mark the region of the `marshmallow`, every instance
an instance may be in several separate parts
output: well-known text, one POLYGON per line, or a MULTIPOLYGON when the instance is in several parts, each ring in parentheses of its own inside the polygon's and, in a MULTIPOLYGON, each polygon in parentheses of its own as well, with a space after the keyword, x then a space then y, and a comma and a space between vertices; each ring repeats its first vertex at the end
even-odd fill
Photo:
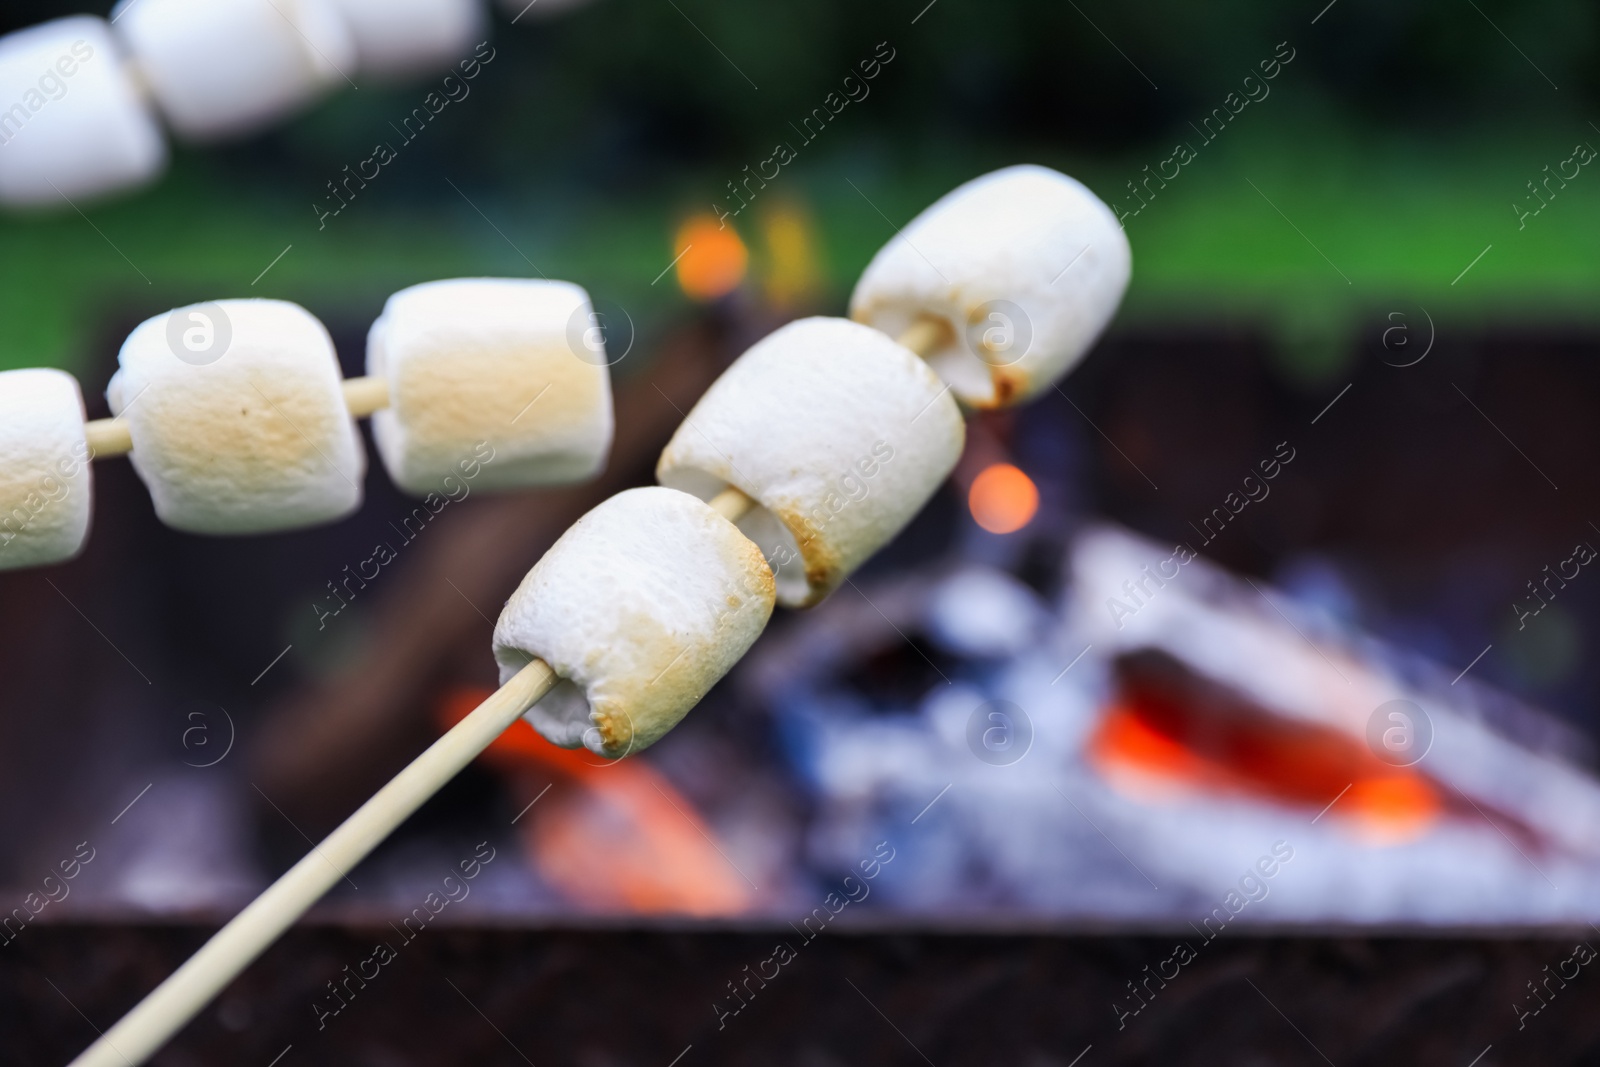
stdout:
POLYGON ((484 40, 487 18, 480 0, 332 0, 350 32, 362 74, 394 79, 450 68, 455 61, 468 57, 475 43, 484 40))
POLYGON ((355 52, 348 28, 328 0, 121 0, 113 10, 113 24, 128 46, 150 90, 174 130, 183 137, 200 140, 250 133, 311 101, 336 84, 344 83, 355 68, 355 52))
POLYGON ((179 308, 141 323, 124 342, 107 394, 113 412, 127 421, 133 444, 132 463, 152 494, 157 515, 172 528, 213 535, 259 533, 308 526, 339 519, 359 508, 366 459, 343 397, 340 370, 329 335, 319 321, 299 305, 277 300, 241 299, 179 308))
POLYGON ((0 372, 0 570, 49 564, 75 557, 87 538, 92 502, 92 478, 89 447, 86 440, 84 407, 77 381, 66 373, 45 368, 0 372))
POLYGON ((774 606, 773 578, 757 547, 710 507, 684 493, 662 487, 627 490, 589 511, 560 538, 526 576, 504 608, 495 628, 494 653, 504 683, 536 656, 549 664, 564 679, 525 715, 532 725, 552 743, 616 758, 649 746, 673 727, 740 658, 764 628, 774 606))
POLYGON ((54 204, 64 207, 63 198, 90 197, 135 186, 156 176, 166 165, 166 145, 158 125, 126 71, 106 21, 90 16, 75 16, 51 21, 0 37, 0 202, 11 205, 54 204))
POLYGON ((740 520, 740 528, 771 553, 780 603, 793 607, 815 604, 906 525, 949 474, 964 447, 965 425, 950 392, 922 359, 878 331, 841 319, 819 317, 792 322, 751 347, 715 382, 689 414, 663 452, 656 470, 661 483, 709 500, 730 484, 760 503, 740 520))
POLYGON ((920 318, 931 317, 947 324, 946 340, 925 357, 965 404, 980 408, 1007 407, 1050 387, 1084 355, 1114 314, 1130 277, 1131 255, 1127 239, 1112 211, 1081 183, 1043 166, 1023 165, 1002 169, 962 185, 927 208, 876 254, 857 284, 851 300, 851 317, 898 337, 920 318))
POLYGON ((609 373, 587 293, 572 283, 539 280, 485 279, 436 280, 392 294, 368 336, 368 374, 388 381, 391 406, 374 414, 374 435, 385 466, 398 486, 419 496, 439 489, 442 482, 487 445, 494 459, 482 465, 479 488, 504 489, 574 482, 594 475, 602 466, 610 448, 613 426, 609 373))

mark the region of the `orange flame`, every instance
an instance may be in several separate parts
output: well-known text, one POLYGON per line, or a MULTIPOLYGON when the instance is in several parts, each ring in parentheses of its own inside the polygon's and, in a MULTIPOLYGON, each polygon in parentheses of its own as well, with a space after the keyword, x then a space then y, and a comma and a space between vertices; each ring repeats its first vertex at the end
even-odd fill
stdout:
POLYGON ((984 469, 973 482, 969 491, 969 506, 974 519, 983 529, 996 534, 1010 534, 1025 527, 1036 515, 1039 499, 1035 483, 1020 469, 1008 463, 995 463, 984 469))
MULTIPOLYGON (((576 906, 590 911, 717 916, 744 913, 755 903, 754 894, 714 844, 716 833, 702 821, 691 801, 646 762, 638 759, 604 761, 584 750, 564 750, 543 739, 526 721, 518 721, 490 744, 481 757, 508 778, 518 804, 530 804, 517 824, 530 861, 540 876, 576 906)), ((438 721, 445 728, 462 719, 490 693, 466 686, 449 694, 439 708, 438 721)))

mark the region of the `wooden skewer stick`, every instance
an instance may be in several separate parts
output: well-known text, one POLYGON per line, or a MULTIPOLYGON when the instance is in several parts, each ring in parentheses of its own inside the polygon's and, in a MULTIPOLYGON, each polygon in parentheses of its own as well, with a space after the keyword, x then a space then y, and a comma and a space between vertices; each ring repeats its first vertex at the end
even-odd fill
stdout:
POLYGON ((131 1067, 147 1060, 349 871, 557 683, 556 671, 536 658, 412 762, 324 840, 218 932, 202 948, 74 1061, 71 1067, 131 1067))
POLYGON ((929 315, 921 315, 906 330, 897 337, 897 342, 924 358, 953 339, 953 329, 947 320, 929 315))
POLYGON ((96 459, 123 455, 132 451, 133 445, 128 421, 120 418, 109 418, 89 421, 85 426, 85 434, 92 458, 96 459))
POLYGON ((738 488, 729 485, 708 502, 709 506, 731 522, 736 523, 752 508, 756 506, 757 502, 738 488))
POLYGON ((341 383, 347 408, 353 418, 363 418, 390 406, 391 400, 388 381, 383 378, 369 376, 347 379, 341 383))
MULTIPOLYGON (((134 449, 128 422, 120 417, 90 420, 84 428, 93 459, 108 458, 128 454, 134 449)), ((391 402, 387 380, 370 376, 342 380, 342 388, 346 406, 352 418, 363 418, 389 406, 391 402)))
MULTIPOLYGON (((352 868, 554 686, 559 678, 547 663, 535 659, 406 767, 314 849, 213 936, 203 947, 75 1060, 68 1067, 136 1067, 168 1041, 352 868)), ((364 378, 344 382, 347 404, 354 416, 366 415, 388 404, 388 386, 380 379, 364 378)), ((943 343, 950 333, 944 321, 923 317, 898 339, 921 356, 943 343)), ((758 503, 738 488, 729 485, 708 504, 733 523, 758 503)), ((127 425, 120 419, 90 422, 91 446, 98 439, 114 446, 127 425)))

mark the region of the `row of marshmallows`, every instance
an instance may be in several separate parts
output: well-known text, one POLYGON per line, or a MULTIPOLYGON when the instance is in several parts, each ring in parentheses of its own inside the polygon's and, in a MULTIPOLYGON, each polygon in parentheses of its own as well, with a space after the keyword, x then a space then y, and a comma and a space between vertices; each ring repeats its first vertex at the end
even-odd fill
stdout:
POLYGON ((1015 405, 1051 388, 1084 355, 1116 310, 1130 276, 1130 251, 1111 210, 1078 182, 1042 167, 1024 166, 998 171, 962 186, 919 215, 871 262, 852 295, 852 320, 817 317, 788 324, 752 346, 716 381, 686 417, 657 462, 658 487, 627 490, 588 512, 553 545, 510 597, 495 627, 494 651, 503 684, 537 658, 561 679, 525 716, 548 741, 617 758, 645 748, 668 732, 741 657, 764 628, 775 606, 804 607, 819 602, 903 528, 941 485, 959 458, 966 435, 961 409, 1015 405), (866 493, 841 504, 836 491, 842 475, 862 470, 863 457, 884 456, 866 493), (974 338, 964 327, 998 305, 1014 319, 974 338), (1021 351, 1001 344, 1007 331, 1029 337, 1021 351))
MULTIPOLYGON (((251 133, 306 105, 359 73, 385 80, 447 68, 469 56, 488 31, 484 0, 119 0, 110 21, 87 15, 60 18, 0 38, 0 205, 27 206, 116 192, 152 180, 166 167, 167 151, 156 113, 183 139, 205 141, 251 133)), ((538 13, 573 6, 579 0, 539 0, 538 13)), ((513 17, 532 7, 526 0, 502 0, 513 17)))
MULTIPOLYGON (((368 334, 366 387, 376 386, 382 398, 359 407, 351 401, 332 342, 322 323, 299 305, 277 300, 229 300, 177 309, 142 322, 125 340, 106 396, 161 519, 173 528, 207 535, 264 533, 335 521, 359 508, 366 461, 353 416, 372 410, 378 453, 395 484, 419 496, 441 492, 468 462, 479 487, 506 489, 579 481, 597 473, 609 452, 613 423, 609 375, 586 292, 574 284, 546 280, 456 279, 417 285, 392 295, 368 334), (206 342, 198 351, 185 344, 199 334, 206 342)), ((92 501, 92 442, 77 381, 58 369, 28 369, 0 373, 0 570, 70 559, 87 541, 92 501)))

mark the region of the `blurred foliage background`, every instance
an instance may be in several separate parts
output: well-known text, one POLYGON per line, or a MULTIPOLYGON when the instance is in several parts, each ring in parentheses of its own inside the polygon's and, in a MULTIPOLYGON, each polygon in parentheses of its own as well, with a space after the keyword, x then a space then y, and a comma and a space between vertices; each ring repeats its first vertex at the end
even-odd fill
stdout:
MULTIPOLYGON (((370 319, 387 293, 418 280, 468 273, 568 277, 627 310, 646 335, 682 309, 685 297, 658 276, 674 256, 673 233, 684 217, 728 202, 727 186, 787 139, 800 153, 736 221, 763 269, 762 219, 777 208, 810 220, 821 281, 814 305, 837 310, 866 259, 909 217, 955 183, 997 166, 1031 159, 1065 169, 1126 210, 1136 205, 1129 184, 1187 140, 1200 154, 1128 226, 1136 268, 1122 323, 1241 321, 1268 330, 1295 379, 1321 382, 1354 356, 1358 324, 1420 303, 1445 333, 1500 321, 1585 325, 1595 320, 1600 178, 1582 170, 1537 217, 1530 187, 1586 141, 1600 146, 1595 6, 1576 2, 1516 4, 1503 0, 1314 0, 1289 4, 1016 0, 982 5, 963 0, 738 4, 717 0, 604 0, 551 18, 495 19, 492 63, 339 215, 317 224, 327 183, 370 153, 440 80, 343 90, 291 122, 241 144, 176 148, 172 169, 157 185, 120 200, 41 216, 0 218, 0 316, 7 323, 0 367, 48 364, 77 369, 106 358, 106 326, 192 300, 257 294, 298 300, 331 321, 370 319), (1193 129, 1286 41, 1295 58, 1213 143, 1201 146, 1193 129), (801 144, 793 129, 883 43, 895 57, 812 143, 801 144)), ((0 15, 5 30, 85 9, 79 5, 12 0, 0 15)))

